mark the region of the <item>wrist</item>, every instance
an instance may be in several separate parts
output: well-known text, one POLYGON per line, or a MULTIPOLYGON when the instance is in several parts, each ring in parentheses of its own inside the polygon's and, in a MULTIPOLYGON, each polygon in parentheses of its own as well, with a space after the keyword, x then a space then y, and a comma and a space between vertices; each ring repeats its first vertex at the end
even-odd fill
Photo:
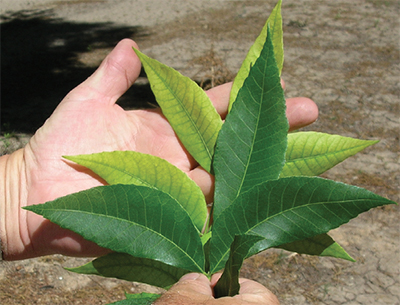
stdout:
POLYGON ((24 150, 20 149, 9 155, 1 156, 0 159, 0 197, 0 237, 2 245, 3 257, 6 260, 11 260, 17 258, 19 253, 20 253, 26 249, 20 228, 21 221, 25 218, 26 212, 20 209, 22 206, 26 205, 27 199, 27 191, 23 183, 26 179, 25 171, 24 150))

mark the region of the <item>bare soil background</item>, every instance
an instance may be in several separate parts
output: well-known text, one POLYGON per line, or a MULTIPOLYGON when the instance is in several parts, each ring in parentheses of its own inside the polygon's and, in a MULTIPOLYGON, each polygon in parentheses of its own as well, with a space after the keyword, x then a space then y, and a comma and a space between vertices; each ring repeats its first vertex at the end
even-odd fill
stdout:
MULTIPOLYGON (((137 41, 142 51, 201 83, 207 88, 232 79, 274 5, 276 1, 129 1, 123 0, 19 1, 3 0, 1 8, 1 42, 2 88, 0 154, 10 153, 24 145, 36 129, 40 127, 66 93, 90 75, 106 55, 121 38, 130 37, 137 41)), ((319 105, 320 117, 316 123, 306 129, 365 139, 380 139, 379 143, 325 173, 324 177, 363 187, 400 203, 400 166, 399 160, 400 102, 399 20, 400 2, 395 0, 314 1, 308 0, 283 0, 285 59, 283 74, 287 86, 286 97, 305 96, 312 98, 319 105)), ((247 260, 242 270, 242 275, 256 280, 270 288, 279 298, 282 305, 301 304, 400 304, 400 226, 398 205, 371 210, 330 233, 358 262, 353 263, 336 259, 305 256, 278 250, 267 251, 247 260)), ((72 274, 62 268, 81 265, 89 260, 56 255, 16 262, 6 262, 0 265, 0 304, 105 304, 122 299, 124 292, 158 291, 152 287, 136 283, 72 274)), ((126 108, 142 107, 155 101, 143 74, 138 81, 119 101, 126 108)))

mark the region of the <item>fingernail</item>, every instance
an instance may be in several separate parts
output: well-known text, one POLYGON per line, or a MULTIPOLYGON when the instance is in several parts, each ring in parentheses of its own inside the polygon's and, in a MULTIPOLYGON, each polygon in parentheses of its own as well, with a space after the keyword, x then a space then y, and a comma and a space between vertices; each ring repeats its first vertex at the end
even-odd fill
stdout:
POLYGON ((189 274, 185 274, 180 280, 181 281, 186 281, 184 280, 191 281, 196 280, 202 275, 198 273, 187 273, 189 274))

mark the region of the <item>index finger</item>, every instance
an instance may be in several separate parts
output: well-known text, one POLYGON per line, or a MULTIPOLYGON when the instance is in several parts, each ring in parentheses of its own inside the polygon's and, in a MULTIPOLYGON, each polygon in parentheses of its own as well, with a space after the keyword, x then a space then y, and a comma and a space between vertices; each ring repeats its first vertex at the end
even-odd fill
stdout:
MULTIPOLYGON (((308 125, 314 122, 318 117, 318 108, 316 104, 310 99, 302 97, 296 97, 294 98, 290 98, 286 100, 286 115, 288 119, 290 127, 289 131, 292 131, 308 125)), ((229 97, 232 86, 232 83, 227 83, 208 90, 206 92, 213 104, 217 111, 220 115, 222 119, 225 119, 228 111, 229 97)))

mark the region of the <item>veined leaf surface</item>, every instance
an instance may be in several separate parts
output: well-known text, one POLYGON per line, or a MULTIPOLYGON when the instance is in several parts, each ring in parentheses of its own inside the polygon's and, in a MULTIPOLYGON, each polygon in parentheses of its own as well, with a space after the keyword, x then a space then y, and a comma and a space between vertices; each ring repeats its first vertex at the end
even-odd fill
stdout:
POLYGON ((100 176, 110 184, 132 184, 145 186, 155 188, 170 195, 186 210, 196 227, 201 231, 207 218, 207 210, 205 198, 201 190, 194 181, 189 178, 186 174, 176 167, 163 159, 150 155, 132 151, 113 151, 86 155, 68 156, 64 158, 73 161, 90 169, 100 176))
POLYGON ((265 240, 260 241, 249 252, 256 253, 272 247, 276 247, 325 233, 347 222, 361 213, 378 206, 395 203, 391 201, 364 189, 329 180, 316 177, 290 177, 266 182, 243 194, 218 217, 214 221, 212 237, 210 241, 211 255, 210 254, 211 273, 222 269, 228 257, 230 244, 234 239, 235 235, 251 234, 263 236, 265 240))
POLYGON ((134 257, 128 254, 122 253, 111 253, 98 258, 82 266, 74 268, 66 268, 70 271, 82 274, 88 274, 97 275, 105 277, 112 277, 124 280, 144 283, 162 288, 166 288, 174 284, 185 274, 189 272, 189 271, 165 264, 161 262, 149 259, 134 257))
POLYGON ((222 125, 222 121, 214 106, 205 92, 195 82, 179 73, 175 70, 147 56, 135 49, 136 53, 140 59, 145 70, 155 97, 163 112, 184 146, 189 152, 204 169, 210 172, 212 159, 214 154, 215 143, 220 129, 222 125))
POLYGON ((287 140, 288 124, 285 112, 286 108, 284 96, 280 81, 279 73, 274 56, 271 35, 267 35, 263 50, 258 58, 239 92, 231 112, 229 113, 221 130, 218 139, 213 166, 215 173, 214 217, 216 217, 226 208, 243 192, 264 181, 278 178, 284 163, 287 140))
POLYGON ((103 247, 108 248, 116 252, 126 253, 136 257, 147 258, 159 261, 172 266, 195 272, 204 272, 204 255, 199 234, 186 211, 171 197, 163 192, 147 187, 132 185, 114 185, 110 186, 102 186, 69 195, 44 204, 30 206, 24 208, 39 214, 62 227, 73 231, 103 247))
POLYGON ((379 141, 361 140, 342 136, 316 132, 297 132, 288 134, 288 147, 286 153, 286 162, 282 170, 280 177, 299 176, 315 176, 321 174, 347 158, 354 155, 367 147, 377 143, 379 141))
POLYGON ((269 25, 271 38, 273 44, 275 56, 280 76, 283 66, 284 51, 283 48, 283 35, 282 24, 281 7, 282 1, 279 0, 277 4, 271 13, 261 32, 250 49, 237 74, 234 80, 230 95, 229 111, 230 111, 240 89, 243 85, 244 81, 249 74, 251 66, 253 66, 258 58, 259 58, 267 36, 268 27, 269 25))

